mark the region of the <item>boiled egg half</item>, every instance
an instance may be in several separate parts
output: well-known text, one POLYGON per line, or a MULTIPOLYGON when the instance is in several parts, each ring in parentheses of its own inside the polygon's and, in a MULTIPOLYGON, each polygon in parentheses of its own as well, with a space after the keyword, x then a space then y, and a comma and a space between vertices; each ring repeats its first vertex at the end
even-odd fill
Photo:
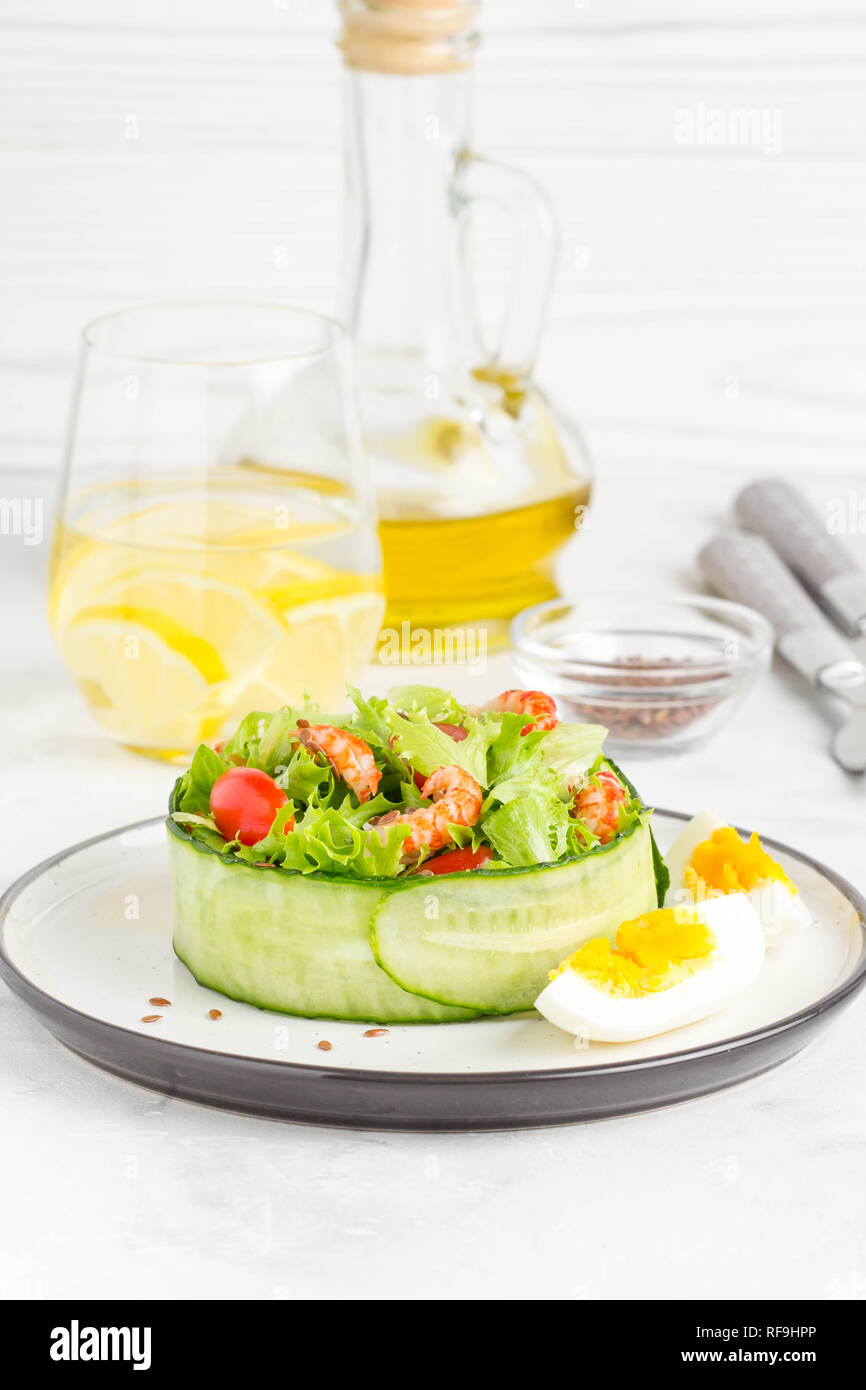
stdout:
POLYGON ((780 864, 765 851, 756 832, 744 843, 736 830, 719 819, 713 812, 704 810, 694 817, 675 840, 665 859, 671 880, 665 902, 668 907, 723 895, 742 894, 752 903, 760 918, 768 945, 773 945, 809 923, 810 914, 796 888, 780 864))
POLYGON ((755 980, 764 961, 765 945, 760 919, 745 895, 733 894, 682 907, 656 909, 619 927, 613 944, 603 936, 589 941, 551 973, 550 982, 535 1001, 535 1007, 549 1021, 582 1041, 627 1042, 651 1037, 707 1017, 755 980))

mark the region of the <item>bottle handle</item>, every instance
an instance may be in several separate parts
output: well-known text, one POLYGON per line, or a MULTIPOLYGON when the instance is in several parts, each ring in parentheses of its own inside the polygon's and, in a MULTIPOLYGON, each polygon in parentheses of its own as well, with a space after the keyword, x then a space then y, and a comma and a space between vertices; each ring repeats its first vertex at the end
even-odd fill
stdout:
MULTIPOLYGON (((515 254, 513 271, 493 351, 483 348, 488 367, 494 370, 498 379, 525 381, 531 375, 550 296, 558 249, 558 231, 555 216, 548 196, 532 176, 520 170, 466 151, 459 158, 453 188, 455 207, 458 215, 468 210, 473 202, 488 202, 502 209, 510 219, 515 231, 515 254)), ((479 344, 484 343, 476 311, 476 333, 479 344)), ((469 301, 475 303, 471 287, 467 286, 469 301)))

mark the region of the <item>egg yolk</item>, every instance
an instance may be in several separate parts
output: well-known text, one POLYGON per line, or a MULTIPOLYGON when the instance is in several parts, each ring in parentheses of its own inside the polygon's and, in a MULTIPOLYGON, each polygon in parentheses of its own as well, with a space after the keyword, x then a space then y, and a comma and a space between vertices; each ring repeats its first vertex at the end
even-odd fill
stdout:
POLYGON ((759 884, 771 880, 782 882, 792 893, 797 890, 780 865, 769 856, 760 843, 757 833, 753 833, 749 841, 745 844, 732 826, 716 829, 711 836, 696 847, 684 875, 685 886, 693 891, 704 892, 711 889, 724 893, 747 892, 759 884))
POLYGON ((655 910, 619 926, 613 947, 607 938, 599 937, 588 941, 549 977, 554 979, 566 969, 573 969, 594 986, 614 996, 636 998, 666 990, 712 963, 718 944, 715 934, 696 917, 685 914, 680 907, 655 910))

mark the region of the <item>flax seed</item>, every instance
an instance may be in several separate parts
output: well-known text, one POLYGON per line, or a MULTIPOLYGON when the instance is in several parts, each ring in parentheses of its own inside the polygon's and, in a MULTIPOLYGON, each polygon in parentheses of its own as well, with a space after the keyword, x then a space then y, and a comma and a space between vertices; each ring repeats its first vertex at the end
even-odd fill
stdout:
MULTIPOLYGON (((637 656, 617 659, 613 664, 622 668, 622 675, 607 672, 604 684, 615 689, 610 701, 601 698, 597 703, 590 695, 583 697, 578 693, 568 699, 569 717, 585 722, 605 724, 611 735, 619 739, 639 742, 645 738, 675 739, 680 731, 709 713, 727 696, 724 688, 716 698, 705 695, 690 699, 676 688, 689 686, 693 679, 685 669, 666 675, 660 670, 642 671, 643 657, 637 656), (617 705, 616 694, 620 688, 626 698, 634 692, 635 704, 617 705), (646 704, 642 702, 641 691, 646 696, 646 704), (670 700, 666 701, 666 691, 670 691, 670 700)), ((723 673, 711 672, 701 677, 704 684, 723 679, 723 673)), ((687 662, 675 663, 672 658, 660 659, 654 666, 677 665, 688 666, 687 662)))
POLYGON ((144 1023, 150 1023, 158 1021, 163 1017, 159 1014, 153 1014, 151 1015, 143 1016, 140 1021, 144 1023))
POLYGON ((170 1007, 172 1002, 167 999, 159 996, 156 996, 149 998, 148 1002, 152 1005, 163 1007, 170 1007))
POLYGON ((369 1038, 382 1036, 387 1034, 389 1030, 385 1028, 371 1028, 364 1032, 363 1036, 369 1038))
POLYGON ((326 1040, 322 1040, 317 1043, 317 1049, 324 1051, 329 1051, 333 1049, 332 1043, 326 1040))

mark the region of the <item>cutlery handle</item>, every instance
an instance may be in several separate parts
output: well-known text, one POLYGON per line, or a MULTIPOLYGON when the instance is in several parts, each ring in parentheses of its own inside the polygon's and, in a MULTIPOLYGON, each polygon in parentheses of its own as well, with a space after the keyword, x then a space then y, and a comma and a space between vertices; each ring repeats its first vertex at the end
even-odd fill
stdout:
POLYGON ((831 536, 804 496, 795 488, 783 480, 770 478, 756 481, 741 491, 735 502, 735 508, 740 524, 764 537, 778 554, 810 588, 819 589, 828 581, 857 567, 837 539, 831 536))
POLYGON ((742 526, 764 537, 804 584, 830 611, 832 616, 853 635, 866 630, 866 572, 862 571, 847 551, 839 538, 829 533, 821 518, 797 489, 782 479, 761 479, 747 487, 736 498, 735 511, 742 526))
POLYGON ((702 568, 711 585, 725 597, 754 607, 767 618, 775 630, 777 647, 781 655, 811 681, 823 684, 822 673, 840 662, 850 663, 852 655, 846 643, 829 624, 817 606, 763 538, 738 531, 729 531, 717 536, 703 548, 699 557, 702 568))

